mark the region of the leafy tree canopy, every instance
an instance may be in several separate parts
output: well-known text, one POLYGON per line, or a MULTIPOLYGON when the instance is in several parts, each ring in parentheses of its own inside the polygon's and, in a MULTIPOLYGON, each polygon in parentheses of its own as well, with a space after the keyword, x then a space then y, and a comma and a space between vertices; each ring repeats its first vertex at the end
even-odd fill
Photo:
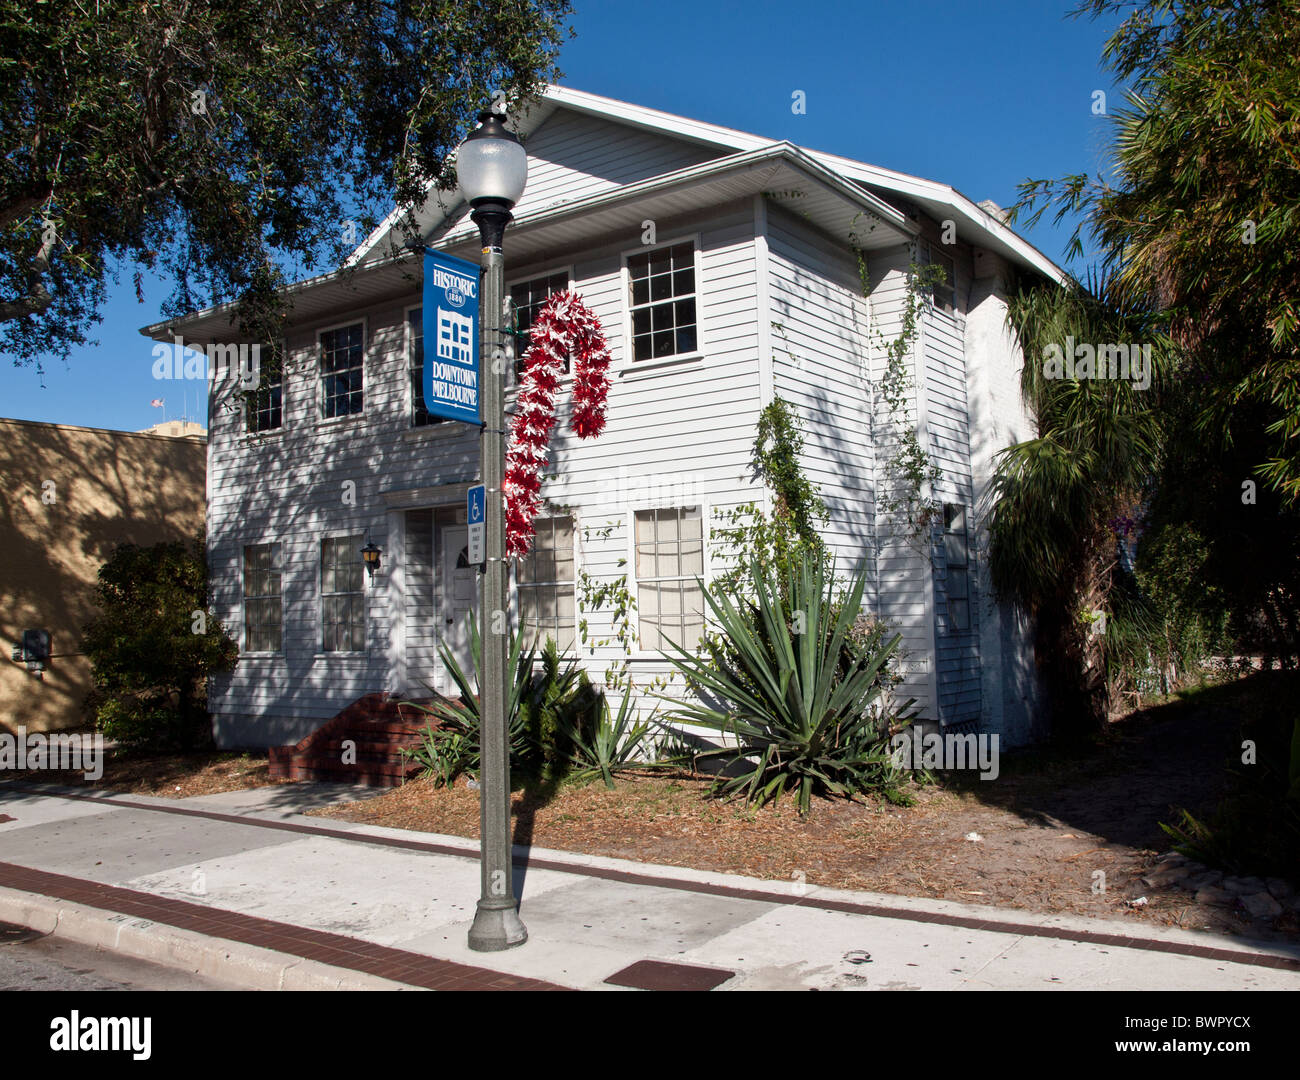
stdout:
POLYGON ((81 3, 0 0, 0 346, 20 363, 61 356, 83 343, 103 301, 110 265, 139 268, 162 269, 176 282, 163 310, 170 317, 238 298, 244 334, 271 341, 277 311, 274 294, 286 260, 310 266, 343 258, 393 202, 407 211, 421 204, 429 187, 452 183, 447 158, 480 107, 527 97, 552 76, 569 0, 267 0, 258 4, 205 0, 85 0, 81 3))
POLYGON ((1126 14, 1103 54, 1113 73, 1131 84, 1125 107, 1113 111, 1112 170, 1106 175, 1030 181, 1024 185, 1016 213, 1033 221, 1054 205, 1058 221, 1073 212, 1083 216, 1073 239, 1073 252, 1082 253, 1081 233, 1086 227, 1100 246, 1103 263, 1131 304, 1162 314, 1173 342, 1186 358, 1179 380, 1197 397, 1196 436, 1222 449, 1243 442, 1260 451, 1249 467, 1289 502, 1300 500, 1300 6, 1293 0, 1137 0, 1087 0, 1076 14, 1126 14), (1252 437, 1256 426, 1268 440, 1252 437))

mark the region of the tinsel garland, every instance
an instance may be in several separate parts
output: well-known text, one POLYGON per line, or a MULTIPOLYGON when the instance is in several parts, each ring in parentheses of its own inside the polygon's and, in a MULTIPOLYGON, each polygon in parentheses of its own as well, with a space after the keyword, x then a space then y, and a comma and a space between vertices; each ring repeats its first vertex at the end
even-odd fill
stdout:
POLYGON ((527 555, 534 535, 534 523, 542 504, 539 492, 555 418, 556 396, 566 357, 572 357, 574 382, 571 428, 582 439, 594 438, 603 431, 609 383, 609 349, 598 319, 573 291, 552 295, 539 310, 531 331, 531 344, 524 356, 524 372, 506 456, 504 487, 508 558, 527 555))

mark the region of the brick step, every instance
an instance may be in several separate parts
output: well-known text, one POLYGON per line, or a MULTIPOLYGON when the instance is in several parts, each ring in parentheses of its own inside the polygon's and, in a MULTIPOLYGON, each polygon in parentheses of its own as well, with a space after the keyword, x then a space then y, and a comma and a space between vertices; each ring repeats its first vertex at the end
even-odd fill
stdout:
POLYGON ((428 703, 433 699, 396 699, 382 693, 370 693, 350 704, 310 735, 293 745, 268 748, 270 777, 277 780, 330 780, 378 786, 394 786, 420 769, 400 752, 421 745, 426 727, 439 725, 436 717, 415 707, 411 702, 428 703), (343 764, 344 742, 352 742, 348 750, 356 756, 353 764, 343 764))

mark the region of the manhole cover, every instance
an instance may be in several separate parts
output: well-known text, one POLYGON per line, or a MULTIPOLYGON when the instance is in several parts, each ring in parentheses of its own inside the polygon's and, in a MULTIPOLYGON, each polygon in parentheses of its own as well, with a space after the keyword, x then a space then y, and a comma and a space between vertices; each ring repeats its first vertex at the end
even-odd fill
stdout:
POLYGON ((604 980, 608 984, 648 990, 673 991, 709 991, 735 975, 731 970, 650 960, 644 960, 635 963, 617 972, 604 980))

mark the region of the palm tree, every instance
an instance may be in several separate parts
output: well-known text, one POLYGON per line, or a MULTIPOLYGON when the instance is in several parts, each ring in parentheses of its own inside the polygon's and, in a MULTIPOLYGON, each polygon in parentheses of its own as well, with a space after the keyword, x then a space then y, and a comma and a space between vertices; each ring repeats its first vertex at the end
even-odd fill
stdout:
POLYGON ((991 572, 996 593, 1027 611, 1035 620, 1037 653, 1049 692, 1055 732, 1080 734, 1101 727, 1109 708, 1104 638, 1091 613, 1112 613, 1119 546, 1115 521, 1136 516, 1157 463, 1160 431, 1156 409, 1161 375, 1167 365, 1168 343, 1148 317, 1117 304, 1110 281, 1093 279, 1089 289, 1074 281, 1065 287, 1042 286, 1020 291, 1011 301, 1009 319, 1026 356, 1021 389, 1037 423, 1037 437, 1002 451, 993 482, 994 505, 989 519, 991 572), (1064 352, 1069 341, 1092 344, 1151 344, 1151 385, 1143 390, 1136 380, 1051 377, 1043 361, 1053 345, 1064 352))

